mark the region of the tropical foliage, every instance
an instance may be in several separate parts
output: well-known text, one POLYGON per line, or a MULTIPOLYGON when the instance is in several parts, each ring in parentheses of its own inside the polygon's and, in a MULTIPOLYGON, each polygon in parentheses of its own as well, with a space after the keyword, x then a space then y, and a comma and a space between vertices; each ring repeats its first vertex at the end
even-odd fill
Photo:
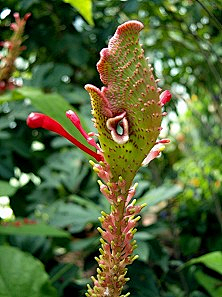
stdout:
MULTIPOLYGON (((164 297, 222 297, 222 291, 222 213, 221 209, 222 199, 222 156, 221 152, 222 142, 221 126, 222 122, 221 91, 222 81, 221 52, 222 6, 221 1, 176 0, 128 1, 101 0, 87 1, 38 0, 0 1, 0 17, 1 41, 9 40, 13 33, 9 25, 14 22, 13 13, 18 12, 22 18, 28 11, 32 14, 26 22, 22 43, 27 48, 19 53, 11 78, 15 87, 6 88, 0 85, 0 234, 0 296, 37 296, 83 296, 86 290, 86 284, 91 283, 90 276, 96 273, 96 262, 93 257, 98 256, 99 236, 97 229, 101 210, 108 211, 108 203, 100 193, 97 182, 97 177, 92 170, 87 156, 65 140, 48 131, 28 128, 25 120, 32 110, 44 113, 60 122, 65 128, 88 147, 87 143, 64 115, 70 109, 77 111, 86 130, 96 132, 91 121, 89 96, 84 89, 85 83, 102 86, 95 66, 99 59, 99 51, 105 47, 119 24, 131 19, 140 20, 144 25, 140 40, 157 77, 161 79, 158 86, 171 90, 173 98, 167 107, 168 116, 164 120, 161 135, 171 139, 161 157, 151 162, 149 166, 140 169, 134 181, 139 183, 136 194, 139 204, 147 203, 135 236, 138 247, 135 252, 140 256, 129 268, 129 278, 126 290, 131 292, 131 296, 164 297)), ((1 55, 1 68, 9 49, 2 46, 1 55)))

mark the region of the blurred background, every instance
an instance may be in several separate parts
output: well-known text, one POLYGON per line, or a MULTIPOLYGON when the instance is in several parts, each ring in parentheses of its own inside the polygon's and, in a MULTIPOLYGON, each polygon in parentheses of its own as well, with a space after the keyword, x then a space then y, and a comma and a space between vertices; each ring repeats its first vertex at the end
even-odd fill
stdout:
MULTIPOLYGON (((80 139, 77 131, 66 123, 64 111, 71 105, 79 114, 87 131, 95 131, 91 119, 89 97, 83 86, 88 83, 102 87, 96 68, 100 50, 105 47, 119 24, 131 19, 139 20, 145 25, 140 37, 146 55, 154 68, 155 76, 161 79, 159 85, 163 90, 168 89, 172 92, 172 100, 166 107, 168 115, 163 119, 161 136, 171 139, 161 157, 151 162, 148 167, 141 168, 134 180, 139 183, 136 196, 139 202, 149 204, 143 211, 136 236, 138 247, 136 252, 140 257, 129 269, 128 275, 131 279, 127 285, 126 291, 130 291, 132 297, 193 297, 222 296, 222 148, 222 75, 222 0, 149 0, 130 0, 126 1, 106 0, 81 1, 69 0, 0 0, 0 41, 9 40, 13 33, 9 26, 14 20, 13 13, 18 12, 22 18, 28 11, 32 14, 25 27, 23 44, 26 48, 15 61, 14 81, 23 87, 0 91, 0 297, 12 296, 25 297, 83 296, 91 275, 95 274, 97 265, 94 257, 98 255, 99 237, 96 229, 99 225, 98 219, 101 210, 109 210, 109 205, 98 189, 97 177, 89 165, 87 156, 64 139, 42 129, 34 130, 28 128, 25 121, 30 111, 40 111, 58 118, 80 139)), ((7 54, 7 49, 0 47, 1 58, 7 54)))

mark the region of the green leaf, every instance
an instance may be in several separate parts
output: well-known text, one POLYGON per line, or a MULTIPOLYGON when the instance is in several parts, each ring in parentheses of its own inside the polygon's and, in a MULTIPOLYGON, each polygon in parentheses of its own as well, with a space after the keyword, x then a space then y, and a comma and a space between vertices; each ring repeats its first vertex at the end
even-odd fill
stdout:
POLYGON ((149 258, 149 251, 150 253, 149 247, 146 242, 138 240, 137 242, 138 246, 135 252, 135 255, 136 253, 139 257, 139 261, 140 260, 144 262, 147 262, 149 258))
POLYGON ((14 221, 13 223, 6 225, 0 225, 0 234, 9 235, 21 235, 40 236, 61 237, 68 237, 71 235, 67 232, 59 229, 53 226, 47 225, 43 223, 29 224, 25 224, 21 221, 16 221, 19 222, 17 226, 14 221))
POLYGON ((99 218, 100 213, 97 209, 89 208, 83 208, 82 206, 69 203, 65 203, 62 201, 57 201, 52 204, 46 209, 44 211, 48 214, 49 218, 50 224, 60 228, 69 227, 69 231, 72 232, 79 232, 83 230, 88 223, 94 223, 98 221, 98 216, 99 218))
POLYGON ((4 94, 0 95, 0 104, 6 102, 8 102, 12 100, 11 93, 12 92, 5 92, 4 94))
POLYGON ((209 294, 212 297, 221 297, 222 295, 222 281, 220 280, 207 275, 200 270, 198 270, 195 274, 195 276, 199 284, 202 285, 209 294))
POLYGON ((0 180, 0 196, 9 196, 13 195, 16 191, 17 189, 9 184, 7 181, 4 181, 0 180))
POLYGON ((88 238, 80 239, 77 240, 72 242, 70 245, 71 250, 74 251, 81 251, 85 250, 89 251, 93 247, 98 247, 100 240, 99 242, 99 237, 95 236, 97 237, 92 237, 88 238))
MULTIPOLYGON (((79 132, 70 121, 66 117, 66 111, 70 109, 74 110, 74 109, 63 97, 56 93, 49 93, 51 94, 44 93, 39 89, 37 88, 25 87, 20 89, 20 93, 25 97, 23 98, 29 98, 34 106, 39 110, 44 113, 51 117, 55 120, 59 122, 67 131, 79 140, 81 139, 82 143, 84 140, 82 136, 79 132)), ((86 144, 87 146, 87 142, 85 140, 86 144)))
MULTIPOLYGON (((201 263, 208 267, 209 268, 219 273, 220 274, 222 274, 222 252, 218 251, 214 251, 216 252, 212 252, 197 258, 195 258, 189 261, 184 265, 188 266, 186 265, 192 265, 197 263, 201 263)), ((222 297, 222 294, 221 295, 222 297)))
POLYGON ((130 277, 130 296, 139 297, 145 296, 154 297, 160 297, 160 292, 159 294, 158 286, 156 280, 156 278, 153 272, 148 266, 147 264, 140 261, 136 261, 133 263, 134 264, 129 266, 128 276, 130 277))
POLYGON ((56 297, 58 296, 54 287, 50 284, 48 275, 45 271, 42 263, 29 254, 25 253, 14 247, 2 246, 0 248, 0 297, 56 297))
POLYGON ((69 66, 65 64, 60 63, 56 63, 48 62, 50 63, 46 63, 39 65, 38 65, 33 68, 32 85, 32 86, 36 87, 45 88, 53 88, 54 85, 59 86, 62 82, 62 77, 65 76, 71 76, 73 73, 73 69, 69 66))
POLYGON ((163 201, 165 201, 175 197, 177 195, 182 191, 182 188, 180 186, 176 185, 168 184, 169 185, 164 185, 157 188, 151 190, 147 192, 144 196, 137 200, 139 204, 146 203, 149 205, 147 206, 153 206, 163 201))
MULTIPOLYGON (((65 129, 75 138, 86 146, 92 149, 92 148, 87 142, 81 134, 66 116, 66 111, 71 109, 71 110, 75 111, 74 107, 67 102, 62 96, 57 93, 43 93, 40 89, 31 87, 23 87, 15 91, 11 92, 11 97, 9 101, 15 100, 19 100, 27 98, 31 100, 32 105, 39 111, 49 116, 60 123, 63 127, 65 129)), ((83 128, 87 130, 83 117, 79 115, 83 128)))
POLYGON ((79 277, 79 271, 80 269, 78 267, 71 263, 59 263, 58 265, 54 266, 50 272, 50 280, 52 284, 54 284, 58 291, 59 296, 64 296, 64 289, 72 283, 74 279, 78 279, 79 277))
POLYGON ((10 91, 6 91, 6 92, 0 95, 0 104, 5 103, 3 102, 8 102, 18 100, 23 100, 24 98, 22 94, 20 92, 21 88, 17 89, 15 89, 10 91))
MULTIPOLYGON (((67 57, 69 61, 69 63, 79 67, 84 68, 84 65, 88 67, 87 63, 90 59, 90 56, 88 51, 85 46, 80 39, 78 35, 70 34, 64 34, 61 40, 62 46, 61 50, 64 50, 64 46, 66 48, 67 52, 67 57)), ((56 74, 56 73, 52 76, 54 77, 56 74)), ((70 76, 71 75, 66 74, 66 75, 70 76)))
POLYGON ((207 295, 202 292, 196 290, 194 291, 193 291, 189 297, 209 297, 207 295))
POLYGON ((153 234, 146 232, 142 231, 140 232, 136 232, 134 236, 134 239, 137 240, 144 241, 153 239, 155 236, 153 234))
POLYGON ((188 235, 181 235, 179 239, 180 248, 183 255, 188 256, 189 256, 198 252, 199 249, 201 244, 201 238, 196 236, 188 235))
POLYGON ((92 15, 92 1, 90 0, 78 1, 80 0, 62 0, 67 3, 68 3, 74 7, 85 19, 92 27, 94 24, 94 23, 92 15))
POLYGON ((68 188, 71 192, 78 188, 83 179, 86 175, 88 171, 88 167, 83 165, 83 156, 79 150, 75 150, 71 150, 53 154, 46 160, 46 165, 42 167, 39 173, 44 180, 40 187, 45 188, 53 187, 58 188, 63 184, 68 188), (69 173, 72 172, 72 174, 69 173))

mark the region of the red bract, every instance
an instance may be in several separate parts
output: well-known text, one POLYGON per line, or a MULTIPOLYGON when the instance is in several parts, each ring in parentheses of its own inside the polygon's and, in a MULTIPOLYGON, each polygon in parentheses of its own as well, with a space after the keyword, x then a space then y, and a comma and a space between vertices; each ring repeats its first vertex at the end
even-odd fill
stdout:
POLYGON ((27 121, 27 125, 31 128, 42 128, 56 133, 64 137, 74 144, 74 145, 78 147, 85 152, 90 155, 98 161, 103 161, 103 157, 101 153, 97 153, 91 150, 76 139, 63 128, 62 125, 50 117, 44 114, 40 113, 32 113, 28 116, 27 121))

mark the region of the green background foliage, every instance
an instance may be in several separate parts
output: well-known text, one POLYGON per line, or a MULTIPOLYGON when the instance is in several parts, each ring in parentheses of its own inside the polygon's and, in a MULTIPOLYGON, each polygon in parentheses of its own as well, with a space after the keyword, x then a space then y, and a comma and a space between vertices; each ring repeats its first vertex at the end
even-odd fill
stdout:
POLYGON ((65 140, 46 130, 32 130, 26 126, 27 115, 33 111, 43 112, 55 118, 80 141, 88 145, 79 133, 65 117, 65 111, 70 108, 77 111, 86 130, 95 132, 91 119, 89 97, 83 86, 88 83, 101 86, 96 67, 99 57, 99 52, 107 43, 118 25, 130 19, 136 19, 144 23, 145 28, 141 33, 141 42, 157 76, 161 79, 159 86, 172 91, 173 99, 167 106, 168 115, 163 122, 162 137, 169 137, 171 141, 161 157, 151 162, 148 168, 141 168, 134 181, 139 183, 136 195, 140 204, 145 202, 149 205, 143 210, 136 237, 138 244, 137 252, 140 257, 129 269, 128 275, 131 279, 126 288, 135 297, 207 297, 221 297, 222 245, 222 188, 221 155, 222 139, 221 127, 222 121, 221 93, 222 85, 222 52, 221 47, 222 31, 222 1, 157 0, 147 1, 130 0, 126 1, 102 0, 86 1, 38 0, 0 1, 0 40, 7 40, 12 35, 9 26, 13 19, 13 13, 17 11, 22 15, 28 12, 33 13, 26 26, 24 44, 27 48, 16 61, 17 68, 13 76, 23 82, 24 87, 0 94, 0 221, 0 296, 31 296, 83 296, 91 275, 95 274, 96 264, 93 256, 98 256, 99 238, 97 230, 100 211, 109 209, 108 203, 98 190, 97 177, 90 168, 87 156, 65 140), (6 17, 7 8, 10 13, 6 17))

